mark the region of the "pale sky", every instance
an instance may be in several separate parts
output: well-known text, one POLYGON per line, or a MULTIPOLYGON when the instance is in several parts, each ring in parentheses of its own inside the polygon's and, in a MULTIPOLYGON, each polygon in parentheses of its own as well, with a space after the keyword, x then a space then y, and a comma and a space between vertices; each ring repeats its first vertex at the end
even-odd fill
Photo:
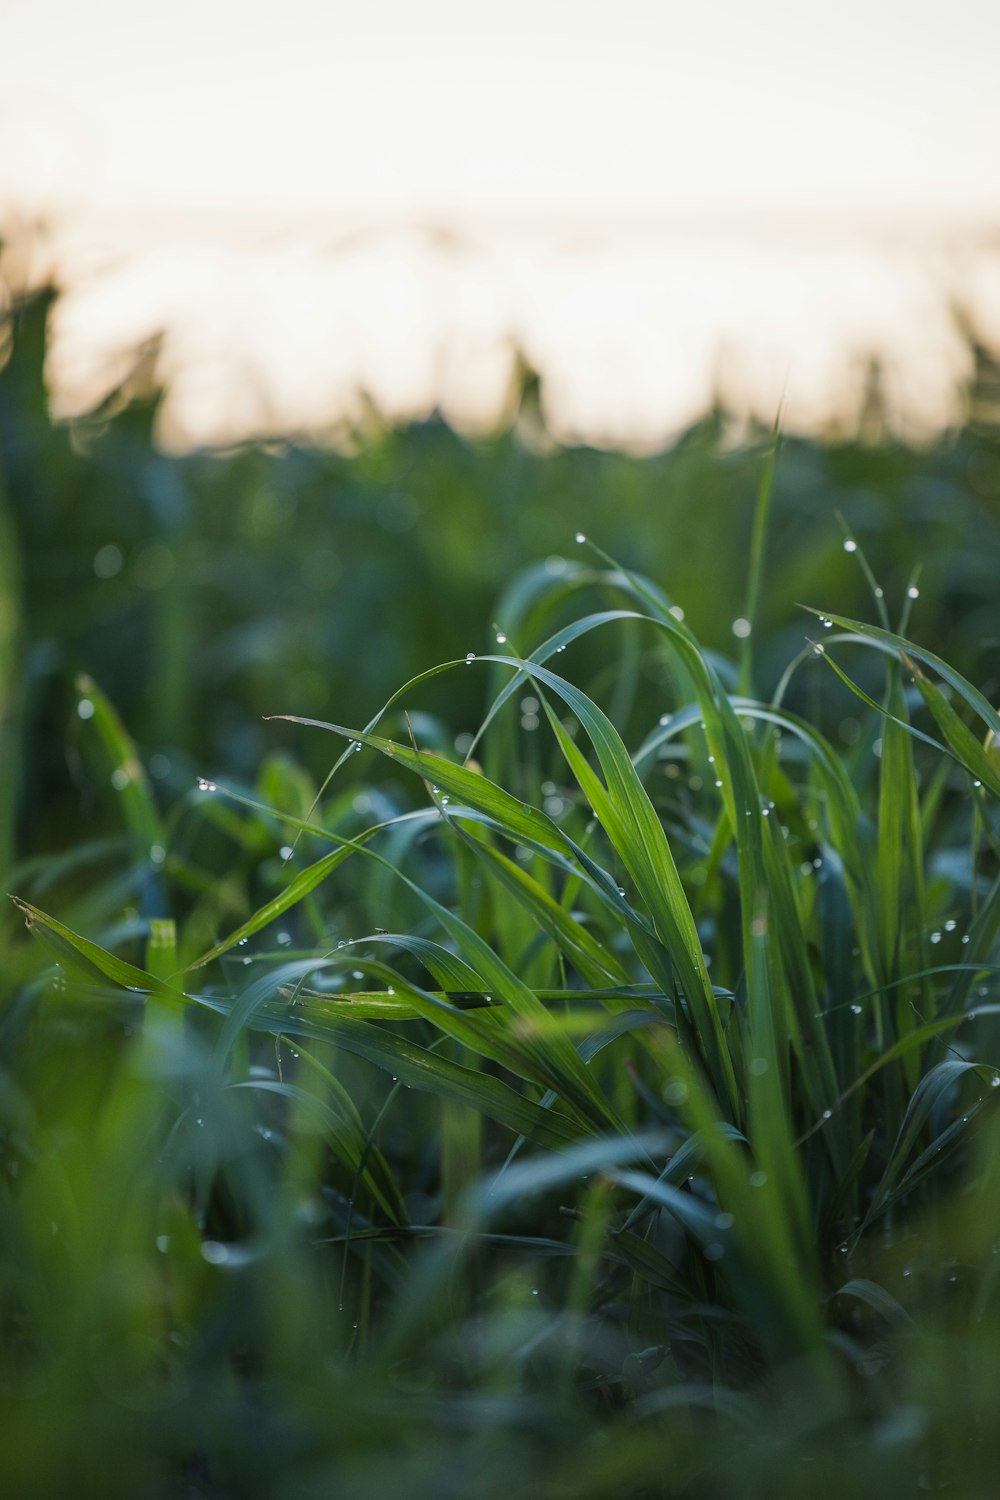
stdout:
POLYGON ((328 431, 364 388, 392 418, 420 417, 436 407, 472 431, 497 420, 517 346, 541 370, 550 430, 567 438, 655 447, 700 413, 716 390, 770 417, 784 393, 787 424, 807 430, 852 405, 867 355, 878 352, 903 426, 918 432, 953 419, 969 356, 949 313, 953 299, 972 309, 981 329, 1000 338, 1000 203, 1000 0, 501 0, 170 0, 0 0, 0 235, 9 216, 46 221, 62 287, 47 367, 57 411, 83 411, 119 379, 137 342, 161 333, 162 441, 179 447, 276 430, 328 431), (421 240, 413 225, 452 223, 454 244, 421 240))
POLYGON ((996 0, 715 0, 506 0, 501 4, 459 0, 173 0, 169 6, 118 0, 3 0, 3 92, 0 98, 0 201, 48 202, 307 212, 368 211, 387 214, 534 211, 810 209, 991 215, 1000 211, 1000 3, 996 0))

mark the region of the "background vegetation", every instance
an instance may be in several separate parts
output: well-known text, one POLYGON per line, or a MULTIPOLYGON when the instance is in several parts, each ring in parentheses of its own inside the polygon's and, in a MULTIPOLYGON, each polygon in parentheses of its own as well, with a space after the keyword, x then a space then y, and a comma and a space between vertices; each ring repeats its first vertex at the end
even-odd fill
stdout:
POLYGON ((90 419, 59 427, 49 421, 42 372, 49 293, 16 308, 0 386, 0 865, 19 904, 1 917, 6 962, 0 990, 0 1472, 11 1495, 275 1496, 677 1496, 993 1494, 1000 1412, 1000 1196, 997 1192, 998 668, 1000 445, 985 351, 963 429, 918 452, 893 440, 876 402, 825 443, 754 437, 735 446, 727 414, 715 411, 658 459, 537 449, 530 383, 515 430, 473 447, 439 424, 388 432, 374 418, 347 453, 274 444, 171 460, 150 443, 157 395, 128 386, 90 419))

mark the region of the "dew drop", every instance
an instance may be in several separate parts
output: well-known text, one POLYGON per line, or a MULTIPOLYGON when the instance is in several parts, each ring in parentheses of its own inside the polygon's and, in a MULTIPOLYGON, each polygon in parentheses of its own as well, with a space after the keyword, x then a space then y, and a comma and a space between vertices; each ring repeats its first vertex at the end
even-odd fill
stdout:
POLYGON ((581 544, 585 543, 587 539, 585 534, 579 530, 575 535, 575 540, 577 544, 581 544))
POLYGON ((496 639, 497 644, 502 645, 507 643, 507 638, 506 634, 502 632, 497 632, 496 639))
POLYGON ((470 652, 466 654, 465 662, 467 665, 472 663, 475 659, 475 653, 470 652))
POLYGON ((856 1015, 861 1015, 863 1008, 860 1003, 852 1003, 850 1007, 852 1013, 856 1015))
POLYGON ((910 599, 917 599, 919 596, 919 589, 914 585, 910 585, 907 590, 907 594, 910 599))
POLYGON ((81 698, 77 706, 77 714, 81 720, 88 720, 94 716, 95 711, 95 707, 92 701, 86 698, 81 698))
POLYGON ((852 538, 849 537, 844 540, 843 546, 843 550, 848 553, 854 553, 857 549, 857 542, 852 538))

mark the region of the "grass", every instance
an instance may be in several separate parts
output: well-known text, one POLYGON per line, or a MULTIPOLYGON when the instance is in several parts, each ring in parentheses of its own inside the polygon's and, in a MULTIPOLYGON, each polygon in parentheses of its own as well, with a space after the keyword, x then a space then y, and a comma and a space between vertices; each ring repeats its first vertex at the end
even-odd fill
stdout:
MULTIPOLYGON (((157 396, 128 402, 126 388, 90 419, 52 423, 42 374, 54 293, 18 303, 0 321, 0 541, 4 615, 0 625, 0 697, 3 725, 0 836, 17 813, 12 859, 63 851, 69 825, 80 842, 105 838, 117 826, 113 791, 88 773, 86 739, 67 734, 79 672, 96 679, 130 730, 161 806, 179 805, 199 774, 253 785, 265 760, 280 753, 321 779, 327 741, 262 719, 279 711, 361 725, 398 685, 435 663, 485 649, 496 617, 516 642, 534 642, 566 623, 584 571, 598 589, 601 569, 571 541, 578 528, 681 600, 691 628, 708 651, 733 656, 733 621, 752 618, 756 691, 770 696, 804 639, 803 601, 833 607, 846 617, 877 619, 863 572, 835 543, 840 512, 890 597, 902 598, 915 568, 928 561, 914 618, 923 641, 943 646, 959 670, 998 702, 994 561, 1000 550, 1000 460, 985 368, 974 422, 920 451, 884 432, 872 443, 840 431, 821 443, 786 437, 774 475, 766 584, 749 594, 747 558, 760 541, 756 493, 771 444, 767 427, 738 439, 726 412, 709 413, 668 452, 648 461, 583 449, 534 455, 511 432, 474 447, 437 422, 401 431, 372 428, 349 454, 279 442, 170 459, 152 445, 157 396)), ((674 692, 637 628, 618 632, 614 653, 587 635, 574 648, 576 680, 601 691, 601 673, 617 690, 603 700, 630 745, 643 733, 642 695, 674 692)), ((438 746, 475 727, 484 702, 481 673, 441 677, 421 694, 421 743, 438 746)), ((818 675, 797 673, 785 701, 849 751, 839 725, 855 711, 819 689, 818 675)), ((879 692, 875 658, 857 666, 861 686, 879 692)))
MULTIPOLYGON (((13 947, 24 975, 2 1017, 3 1214, 3 1461, 12 1495, 415 1496, 690 1496, 992 1494, 1000 1413, 997 974, 999 922, 997 712, 968 678, 911 639, 904 588, 894 631, 882 592, 871 600, 878 626, 839 612, 815 617, 774 692, 758 697, 760 631, 742 638, 738 662, 701 645, 671 594, 580 538, 576 559, 517 578, 497 606, 496 650, 420 672, 362 729, 296 716, 272 729, 334 762, 320 786, 288 756, 272 755, 256 780, 207 781, 163 811, 125 724, 92 680, 76 683, 78 753, 115 792, 121 839, 22 872, 17 901, 38 944, 13 947), (479 735, 456 750, 442 720, 420 710, 472 679, 489 705, 479 735), (823 732, 847 713, 857 729, 850 747, 823 732)), ((761 619, 770 479, 759 493, 745 618, 761 619)), ((859 578, 876 577, 852 534, 859 578)))

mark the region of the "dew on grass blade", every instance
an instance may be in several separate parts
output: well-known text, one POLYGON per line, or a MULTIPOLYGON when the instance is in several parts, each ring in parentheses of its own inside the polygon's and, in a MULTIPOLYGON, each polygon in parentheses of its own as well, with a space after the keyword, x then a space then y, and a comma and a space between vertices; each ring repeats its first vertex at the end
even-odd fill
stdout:
POLYGON ((108 544, 98 549, 93 558, 93 570, 96 577, 103 580, 111 578, 121 572, 124 562, 124 557, 120 548, 114 544, 108 544))
POLYGON ((738 617, 732 622, 731 629, 733 635, 739 639, 746 639, 751 635, 752 629, 750 621, 743 617, 738 617))
POLYGON ((585 543, 587 539, 585 534, 579 530, 575 535, 575 541, 577 544, 581 544, 585 543))
POLYGON ((857 543, 853 538, 849 537, 843 541, 843 550, 848 553, 854 553, 857 549, 857 543))

